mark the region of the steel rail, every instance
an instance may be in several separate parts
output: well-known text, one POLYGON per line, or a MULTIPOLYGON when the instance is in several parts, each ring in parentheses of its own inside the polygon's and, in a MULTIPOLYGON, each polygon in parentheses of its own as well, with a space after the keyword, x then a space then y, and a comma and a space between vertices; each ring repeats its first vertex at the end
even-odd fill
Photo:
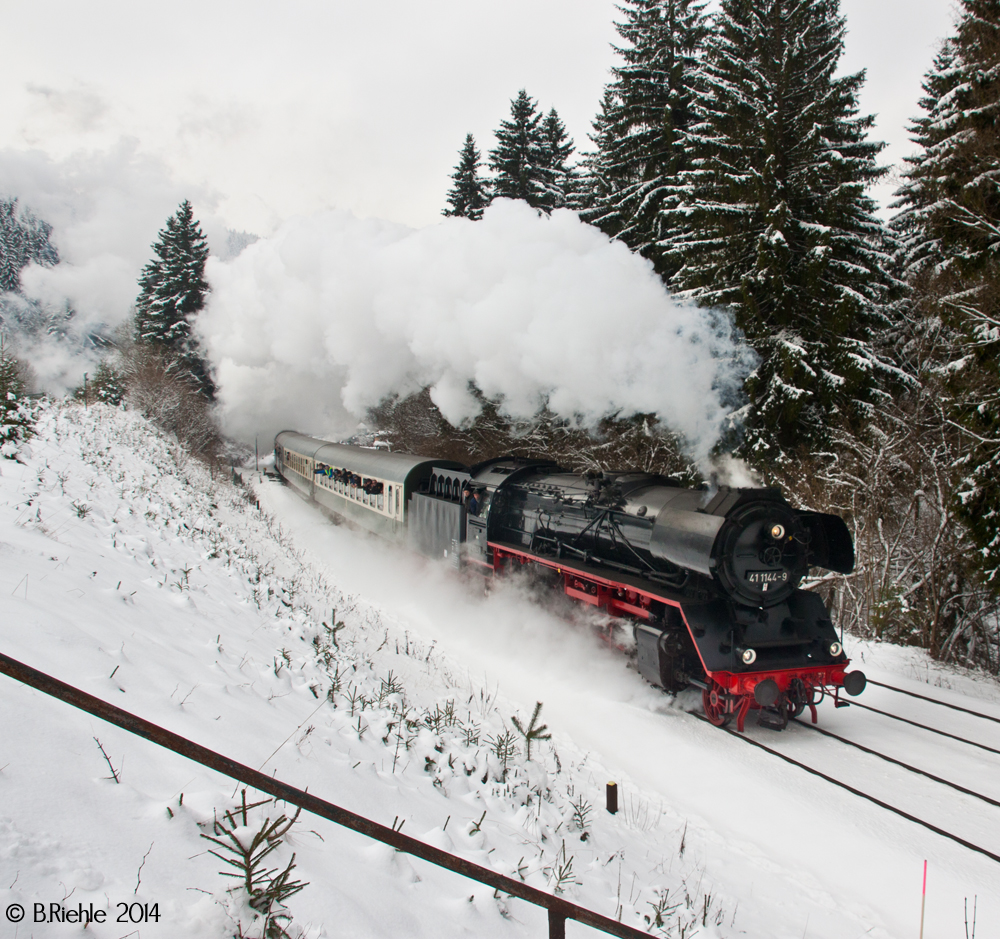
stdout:
MULTIPOLYGON (((936 826, 926 821, 824 773, 751 738, 725 727, 721 727, 724 732, 746 743, 759 748, 808 773, 816 776, 880 807, 958 844, 970 850, 981 854, 1000 864, 1000 856, 990 851, 936 826)), ((696 712, 688 712, 713 727, 707 717, 696 712)))
POLYGON ((565 919, 572 919, 622 939, 649 939, 649 934, 437 848, 296 788, 187 739, 0 653, 0 672, 22 683, 260 791, 409 854, 548 910, 549 939, 565 939, 565 919))
POLYGON ((1000 755, 1000 750, 927 725, 861 703, 855 700, 850 702, 851 707, 858 707, 925 730, 992 753, 1000 755))
POLYGON ((916 698, 987 720, 1000 723, 1000 717, 990 715, 924 695, 876 681, 869 678, 868 684, 873 685, 916 698))
POLYGON ((942 784, 962 793, 981 800, 993 806, 1000 808, 1000 801, 966 788, 955 783, 937 776, 854 741, 850 740, 798 718, 793 718, 795 723, 845 744, 856 748, 864 752, 901 767, 911 772, 925 777, 937 783, 942 784))

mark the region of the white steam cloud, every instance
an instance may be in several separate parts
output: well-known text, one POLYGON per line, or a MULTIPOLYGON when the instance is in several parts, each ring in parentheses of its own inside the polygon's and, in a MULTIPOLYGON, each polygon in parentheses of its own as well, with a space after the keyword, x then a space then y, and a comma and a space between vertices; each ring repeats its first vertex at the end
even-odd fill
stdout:
POLYGON ((227 431, 248 439, 286 426, 333 436, 350 432, 366 409, 392 393, 406 394, 427 386, 446 419, 457 426, 477 413, 479 405, 468 390, 470 381, 488 396, 502 396, 504 410, 513 417, 531 417, 544 400, 555 413, 591 423, 612 412, 654 412, 686 440, 693 457, 704 461, 726 418, 725 391, 747 373, 752 353, 732 339, 728 318, 671 300, 649 263, 566 210, 542 217, 523 202, 498 200, 479 222, 451 218, 421 230, 333 211, 292 220, 227 264, 211 260, 208 273, 213 290, 197 326, 218 380, 221 414, 227 431))
MULTIPOLYGON (((137 281, 143 265, 152 258, 151 243, 182 200, 189 197, 203 214, 207 200, 202 188, 180 185, 159 160, 138 153, 136 141, 124 140, 109 150, 81 151, 59 160, 37 150, 0 149, 0 195, 18 197, 19 205, 54 227, 50 238, 61 258, 54 268, 31 264, 21 272, 22 293, 54 314, 70 309, 73 313, 60 337, 49 335, 15 335, 19 353, 31 363, 44 389, 58 394, 82 382, 83 372, 94 366, 98 353, 86 340, 93 331, 107 332, 126 318, 138 292, 137 281)), ((200 215, 211 243, 224 243, 225 229, 213 215, 200 215)))

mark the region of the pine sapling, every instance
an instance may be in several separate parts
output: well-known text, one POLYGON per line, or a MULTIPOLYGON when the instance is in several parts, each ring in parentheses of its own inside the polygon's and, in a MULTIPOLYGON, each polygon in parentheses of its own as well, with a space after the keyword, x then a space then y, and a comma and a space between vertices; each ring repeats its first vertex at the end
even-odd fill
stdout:
POLYGON ((655 902, 647 901, 647 905, 651 907, 651 914, 643 915, 647 924, 656 928, 663 929, 668 926, 668 921, 680 906, 680 902, 674 903, 670 902, 669 890, 655 890, 654 894, 656 898, 655 902))
POLYGON ((509 730, 505 730, 502 734, 498 734, 496 737, 488 736, 487 741, 493 754, 502 764, 502 781, 506 781, 506 776, 509 762, 517 754, 517 745, 513 733, 509 730))
POLYGON ((575 880, 573 869, 574 855, 567 857, 563 841, 560 852, 553 866, 546 871, 550 877, 553 890, 556 894, 561 894, 571 885, 580 885, 580 882, 575 880))
POLYGON ((575 828, 581 832, 580 841, 586 841, 589 836, 589 818, 592 811, 592 807, 584 798, 581 793, 576 802, 569 803, 573 810, 572 821, 575 828))
POLYGON ((404 695, 404 688, 401 682, 390 669, 386 678, 380 680, 380 685, 377 702, 379 706, 383 706, 387 698, 395 694, 404 695))
POLYGON ((537 702, 526 730, 516 716, 512 717, 512 722, 517 731, 526 739, 526 754, 527 760, 531 761, 531 750, 533 741, 551 740, 551 734, 546 733, 547 725, 536 725, 542 706, 542 702, 537 702))
MULTIPOLYGON (((290 819, 283 814, 273 821, 268 817, 252 835, 240 830, 248 827, 248 811, 270 802, 270 798, 250 805, 246 804, 246 790, 242 790, 242 806, 226 812, 221 820, 216 818, 213 824, 213 835, 201 834, 223 851, 209 849, 210 853, 236 870, 219 872, 224 876, 241 880, 250 906, 263 921, 260 925, 261 939, 291 939, 286 927, 290 924, 292 917, 285 904, 287 900, 309 884, 292 879, 291 874, 295 867, 295 853, 284 869, 264 867, 263 861, 283 843, 283 838, 298 818, 301 809, 290 819)), ((238 925, 239 937, 244 937, 242 925, 238 925)))

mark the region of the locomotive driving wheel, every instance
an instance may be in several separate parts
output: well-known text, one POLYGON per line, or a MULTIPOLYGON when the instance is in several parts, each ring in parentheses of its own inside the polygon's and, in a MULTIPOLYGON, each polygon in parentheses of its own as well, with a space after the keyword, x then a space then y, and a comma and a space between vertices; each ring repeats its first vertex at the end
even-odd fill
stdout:
POLYGON ((732 712, 727 710, 727 699, 718 685, 713 684, 710 688, 703 690, 703 709, 709 722, 718 727, 722 727, 729 723, 732 717, 732 712))

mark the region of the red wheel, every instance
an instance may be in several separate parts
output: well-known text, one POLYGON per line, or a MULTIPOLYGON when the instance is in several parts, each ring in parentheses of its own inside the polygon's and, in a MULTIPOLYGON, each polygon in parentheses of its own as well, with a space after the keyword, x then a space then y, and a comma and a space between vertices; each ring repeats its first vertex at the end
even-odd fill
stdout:
POLYGON ((703 708, 708 721, 717 727, 722 727, 729 723, 732 714, 726 712, 727 702, 716 685, 703 691, 703 708))

